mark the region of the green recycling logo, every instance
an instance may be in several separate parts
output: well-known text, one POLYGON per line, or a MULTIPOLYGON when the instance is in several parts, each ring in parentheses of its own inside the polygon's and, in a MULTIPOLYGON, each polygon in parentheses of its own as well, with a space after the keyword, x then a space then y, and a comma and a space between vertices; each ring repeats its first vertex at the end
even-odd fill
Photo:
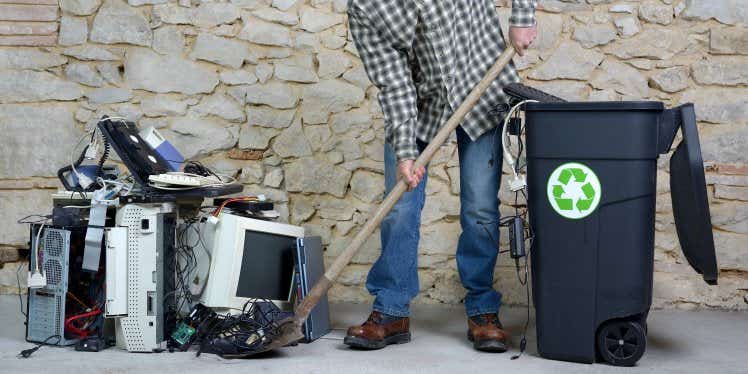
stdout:
POLYGON ((550 204, 557 213, 566 218, 573 219, 580 219, 586 217, 595 211, 600 201, 602 192, 600 182, 596 174, 588 166, 578 163, 567 163, 556 168, 549 178, 547 184, 547 195, 550 204))

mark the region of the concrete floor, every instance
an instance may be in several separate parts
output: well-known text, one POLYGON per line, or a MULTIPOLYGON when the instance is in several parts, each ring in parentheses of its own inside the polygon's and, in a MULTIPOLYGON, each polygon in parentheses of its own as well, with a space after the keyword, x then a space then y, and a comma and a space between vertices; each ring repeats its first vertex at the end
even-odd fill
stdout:
MULTIPOLYGON (((202 373, 218 369, 223 373, 239 372, 244 373, 272 372, 287 373, 442 373, 484 372, 499 373, 519 372, 526 373, 714 373, 748 373, 748 313, 705 311, 694 312, 676 311, 656 311, 649 317, 648 351, 635 368, 618 368, 601 364, 589 365, 546 360, 536 356, 534 331, 530 331, 529 352, 518 360, 509 360, 516 350, 503 354, 491 354, 474 351, 465 338, 465 323, 462 308, 425 306, 415 307, 413 315, 413 341, 409 344, 394 346, 378 351, 353 351, 342 345, 343 327, 363 321, 368 311, 365 305, 333 305, 333 325, 338 328, 321 341, 289 348, 258 358, 239 360, 224 360, 212 355, 197 357, 192 353, 131 354, 115 348, 97 353, 76 352, 71 348, 43 347, 28 359, 17 359, 18 352, 32 346, 24 341, 24 327, 17 297, 0 295, 0 373, 83 373, 87 372, 108 373, 202 373)), ((509 330, 515 334, 514 347, 518 346, 519 338, 524 321, 524 309, 504 309, 502 319, 509 330)))

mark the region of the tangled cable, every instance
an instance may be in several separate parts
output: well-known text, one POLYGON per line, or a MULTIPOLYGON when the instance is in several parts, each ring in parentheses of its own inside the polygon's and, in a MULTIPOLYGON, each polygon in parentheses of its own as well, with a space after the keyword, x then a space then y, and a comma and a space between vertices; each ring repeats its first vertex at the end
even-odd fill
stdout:
POLYGON ((229 358, 261 352, 279 335, 279 322, 289 313, 283 311, 270 301, 257 299, 246 302, 240 315, 217 315, 211 319, 203 321, 199 327, 197 341, 201 344, 196 356, 204 352, 216 354, 224 358, 229 358), (204 333, 200 333, 201 327, 207 324, 210 328, 204 333))

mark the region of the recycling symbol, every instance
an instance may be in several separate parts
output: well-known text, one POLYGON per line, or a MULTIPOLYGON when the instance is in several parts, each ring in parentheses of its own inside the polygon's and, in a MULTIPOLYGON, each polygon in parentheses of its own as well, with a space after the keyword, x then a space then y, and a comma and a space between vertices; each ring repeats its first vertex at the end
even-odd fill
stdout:
POLYGON ((601 195, 601 185, 596 173, 584 164, 578 163, 567 163, 560 166, 550 175, 547 185, 547 193, 549 202, 556 212, 565 218, 574 219, 580 219, 586 217, 595 211, 600 201, 601 195))

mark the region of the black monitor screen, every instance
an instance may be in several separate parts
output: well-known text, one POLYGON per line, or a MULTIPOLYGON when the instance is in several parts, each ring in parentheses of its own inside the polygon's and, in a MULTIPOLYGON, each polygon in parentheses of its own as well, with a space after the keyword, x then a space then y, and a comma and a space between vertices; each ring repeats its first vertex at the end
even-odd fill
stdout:
POLYGON ((294 261, 293 254, 296 244, 296 238, 254 231, 245 232, 244 249, 239 280, 235 297, 277 300, 289 300, 294 269, 294 261))

